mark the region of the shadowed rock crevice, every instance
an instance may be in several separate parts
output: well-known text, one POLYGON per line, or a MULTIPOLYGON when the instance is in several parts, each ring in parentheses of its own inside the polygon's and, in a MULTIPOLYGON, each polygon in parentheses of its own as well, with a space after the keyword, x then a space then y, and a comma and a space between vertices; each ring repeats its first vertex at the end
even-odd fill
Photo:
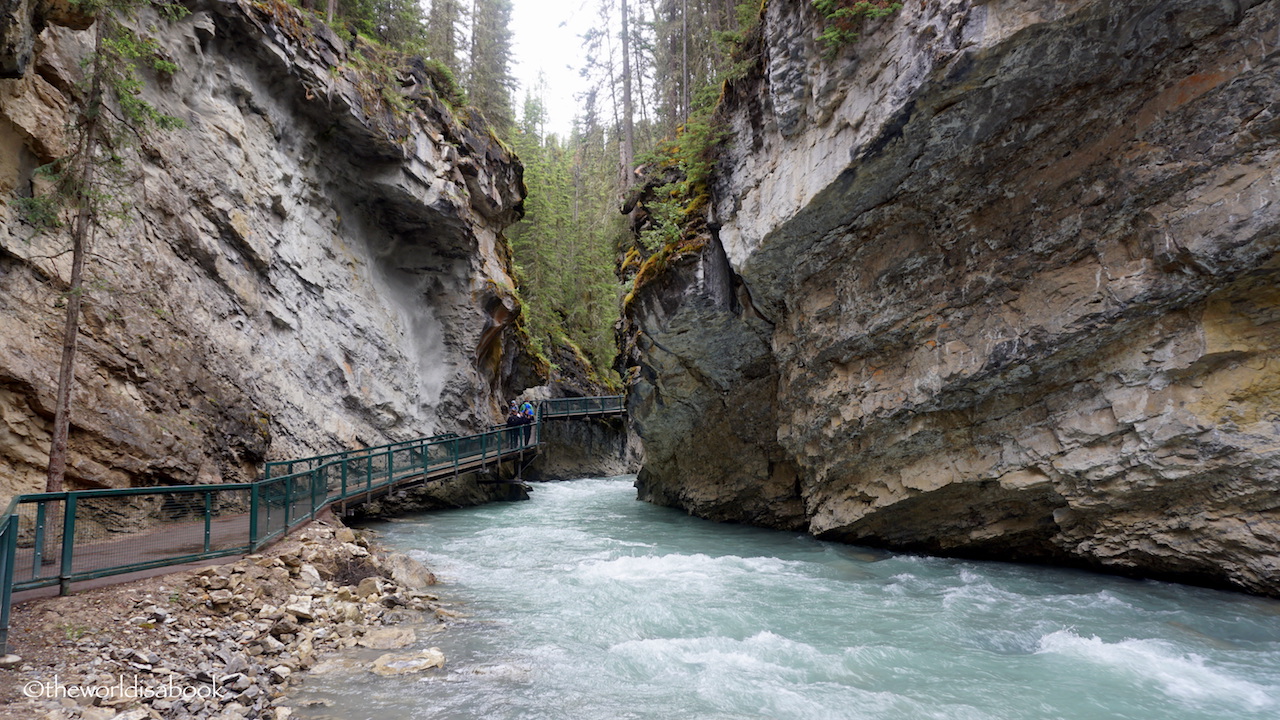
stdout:
POLYGON ((776 414, 772 399, 779 376, 767 343, 770 325, 738 302, 736 287, 742 287, 713 234, 704 252, 673 263, 657 281, 637 290, 626 321, 631 340, 623 360, 630 368, 629 411, 635 431, 644 439, 645 462, 635 482, 641 499, 689 510, 713 519, 751 522, 771 527, 798 529, 803 526, 802 503, 796 492, 796 471, 774 438, 776 414), (680 479, 691 477, 704 478, 704 483, 686 483, 680 479))
POLYGON ((638 437, 631 431, 625 418, 598 418, 594 419, 543 421, 541 438, 545 445, 540 456, 528 468, 522 477, 532 481, 572 480, 587 477, 609 477, 636 473, 641 466, 642 452, 638 437))

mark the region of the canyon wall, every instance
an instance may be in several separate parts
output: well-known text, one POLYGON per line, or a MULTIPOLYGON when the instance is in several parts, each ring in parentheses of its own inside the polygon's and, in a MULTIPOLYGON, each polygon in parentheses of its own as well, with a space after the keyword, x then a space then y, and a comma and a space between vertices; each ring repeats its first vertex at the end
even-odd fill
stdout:
POLYGON ((826 539, 940 554, 1054 562, 1280 595, 1280 155, 1280 2, 921 0, 863 28, 863 38, 831 55, 816 40, 824 22, 806 2, 767 4, 757 66, 727 89, 723 115, 733 134, 717 170, 705 249, 680 254, 632 295, 625 322, 630 409, 647 454, 637 483, 641 497, 712 518, 807 531, 826 539))
POLYGON ((638 437, 633 433, 624 417, 600 418, 543 420, 541 438, 545 445, 541 454, 520 475, 528 481, 561 481, 592 477, 609 477, 636 473, 641 466, 642 447, 638 437))
MULTIPOLYGON (((421 61, 392 64, 395 84, 372 81, 366 64, 376 50, 352 45, 280 1, 198 0, 189 16, 173 23, 141 19, 179 70, 170 77, 148 76, 144 98, 186 126, 157 135, 129 158, 132 175, 112 191, 135 208, 94 235, 78 360, 68 481, 71 488, 252 480, 263 462, 450 431, 475 431, 499 418, 502 401, 526 385, 508 248, 500 232, 520 216, 524 190, 518 161, 494 138, 483 120, 441 102, 421 61)), ((0 81, 0 497, 43 489, 70 259, 64 232, 36 235, 19 213, 15 198, 30 195, 44 180, 32 171, 66 151, 68 112, 93 34, 45 21, 44 3, 29 2, 30 58, 10 54, 3 65, 14 78, 0 81)), ((3 48, 24 47, 18 14, 6 19, 3 48)))

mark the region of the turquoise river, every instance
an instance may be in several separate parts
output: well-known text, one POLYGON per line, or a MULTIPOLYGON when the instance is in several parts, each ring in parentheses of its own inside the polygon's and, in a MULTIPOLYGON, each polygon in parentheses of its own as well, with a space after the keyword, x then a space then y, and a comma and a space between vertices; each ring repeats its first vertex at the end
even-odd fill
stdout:
POLYGON ((419 647, 438 646, 448 659, 445 669, 418 676, 385 679, 357 670, 312 676, 297 695, 297 717, 383 720, 416 718, 546 720, 914 719, 977 720, 1129 718, 1143 720, 1280 718, 1280 602, 1190 587, 1040 567, 893 554, 821 542, 805 535, 713 523, 634 500, 631 477, 537 485, 530 501, 424 514, 374 526, 387 544, 426 562, 440 578, 439 595, 469 617, 442 633, 420 636, 419 647))

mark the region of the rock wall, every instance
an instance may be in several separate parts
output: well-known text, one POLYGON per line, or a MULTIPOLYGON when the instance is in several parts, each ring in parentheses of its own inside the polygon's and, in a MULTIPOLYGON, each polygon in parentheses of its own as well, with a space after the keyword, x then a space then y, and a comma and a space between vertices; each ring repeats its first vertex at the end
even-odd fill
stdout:
MULTIPOLYGON (((96 233, 80 347, 68 479, 72 488, 244 480, 256 478, 261 462, 443 432, 473 431, 497 419, 501 400, 526 385, 517 333, 508 248, 500 232, 519 217, 524 191, 519 164, 478 118, 456 114, 435 95, 425 66, 401 63, 394 91, 372 84, 357 55, 374 51, 349 45, 282 1, 198 0, 190 17, 150 29, 180 70, 170 78, 148 77, 144 98, 185 122, 185 128, 159 135, 129 160, 135 172, 115 192, 135 205, 136 212, 96 233)), ((34 236, 13 202, 43 182, 32 170, 64 152, 68 108, 92 34, 52 25, 32 39, 33 54, 18 78, 0 81, 0 479, 0 497, 43 488, 69 260, 61 234, 34 236)))
POLYGON ((768 3, 760 62, 749 77, 730 88, 724 112, 734 137, 718 171, 708 247, 637 291, 628 313, 631 413, 647 447, 641 496, 710 517, 806 529, 823 538, 944 554, 1068 563, 1280 595, 1280 292, 1280 2, 1038 2, 939 0, 910 3, 892 18, 865 26, 863 40, 829 58, 815 41, 821 22, 807 3, 768 3))
POLYGON ((640 288, 623 310, 628 389, 628 411, 632 426, 643 441, 645 461, 635 481, 641 499, 683 508, 713 520, 746 522, 791 530, 804 527, 803 508, 797 493, 798 471, 777 440, 776 369, 769 342, 772 326, 752 311, 718 244, 712 243, 703 250, 676 257, 656 280, 640 288))
POLYGON ((509 480, 517 474, 519 463, 505 462, 491 467, 484 472, 465 473, 460 475, 406 488, 398 488, 387 495, 363 504, 357 498, 347 510, 351 522, 356 523, 384 520, 410 514, 437 510, 466 508, 498 501, 521 501, 529 499, 528 487, 522 483, 494 482, 500 479, 509 480))
POLYGON ((576 420, 559 419, 543 421, 541 439, 545 444, 541 454, 522 475, 527 481, 556 481, 595 477, 609 477, 635 473, 640 469, 643 450, 638 438, 624 418, 595 418, 576 420))

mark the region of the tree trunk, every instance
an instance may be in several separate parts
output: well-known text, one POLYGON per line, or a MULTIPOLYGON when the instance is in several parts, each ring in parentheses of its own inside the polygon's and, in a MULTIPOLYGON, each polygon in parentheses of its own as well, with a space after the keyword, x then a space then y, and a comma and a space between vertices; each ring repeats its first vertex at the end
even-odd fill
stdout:
MULTIPOLYGON (((615 131, 619 131, 623 124, 620 117, 617 88, 617 81, 612 44, 613 36, 611 32, 603 32, 606 59, 605 68, 607 72, 610 97, 609 107, 612 112, 615 131)), ((604 27, 609 27, 611 19, 612 5, 611 0, 604 0, 601 5, 601 21, 604 27)), ((621 140, 618 145, 619 159, 619 165, 623 164, 622 155, 623 151, 621 140)), ((624 180, 619 177, 619 190, 624 180)))
POLYGON ((72 265, 66 302, 66 309, 54 422, 47 475, 46 492, 60 492, 64 489, 67 460, 71 402, 74 380, 74 364, 78 339, 78 326, 83 296, 83 271, 89 236, 94 219, 92 192, 95 179, 94 155, 100 121, 102 98, 102 55, 105 27, 108 20, 105 13, 99 13, 95 21, 95 50, 90 89, 84 116, 84 138, 79 161, 79 203, 72 231, 72 265))
MULTIPOLYGON (((635 95, 638 100, 638 111, 640 119, 641 128, 645 131, 640 138, 641 148, 648 149, 652 147, 652 137, 653 125, 650 118, 644 80, 646 64, 644 53, 643 30, 637 29, 637 42, 633 43, 635 74, 635 95)), ((643 8, 637 11, 641 18, 638 28, 643 28, 643 8)))
POLYGON ((683 120, 687 121, 690 114, 689 82, 690 83, 688 64, 688 47, 689 43, 688 30, 688 17, 687 0, 682 1, 682 77, 681 82, 683 120))
POLYGON ((471 38, 468 69, 468 76, 470 80, 468 89, 472 94, 472 104, 478 106, 482 103, 476 98, 483 94, 478 69, 481 46, 479 25, 481 21, 479 10, 479 0, 473 0, 471 11, 471 38))
POLYGON ((630 48, 629 9, 627 0, 621 0, 623 98, 621 161, 622 165, 622 189, 624 193, 629 189, 632 183, 634 159, 634 129, 630 48))

